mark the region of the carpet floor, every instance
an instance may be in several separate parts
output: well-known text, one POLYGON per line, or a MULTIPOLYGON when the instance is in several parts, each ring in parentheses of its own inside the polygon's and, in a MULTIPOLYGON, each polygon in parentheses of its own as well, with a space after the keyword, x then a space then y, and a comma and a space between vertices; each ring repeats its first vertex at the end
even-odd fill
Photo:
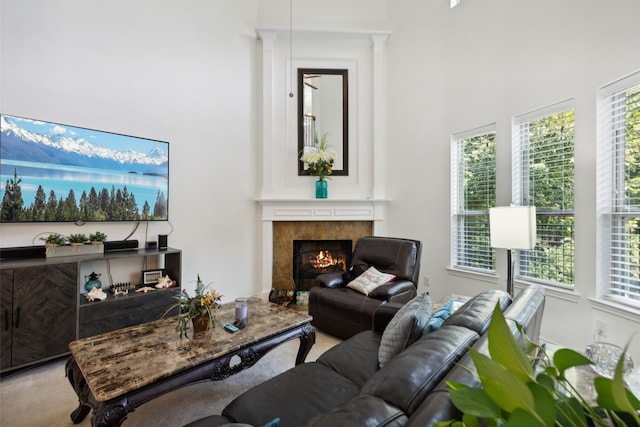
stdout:
MULTIPOLYGON (((211 414, 218 414, 232 399, 252 387, 294 366, 295 357, 299 346, 299 340, 295 339, 276 348, 266 355, 252 367, 222 381, 207 381, 184 387, 161 396, 137 408, 124 422, 123 426, 150 427, 177 427, 211 414)), ((77 397, 65 376, 64 367, 66 358, 22 371, 4 378, 0 382, 0 427, 56 427, 73 426, 70 415, 78 406, 77 397)), ((316 342, 306 360, 313 361, 321 354, 341 341, 320 331, 316 331, 316 342)), ((91 414, 90 414, 78 426, 91 426, 91 414)))

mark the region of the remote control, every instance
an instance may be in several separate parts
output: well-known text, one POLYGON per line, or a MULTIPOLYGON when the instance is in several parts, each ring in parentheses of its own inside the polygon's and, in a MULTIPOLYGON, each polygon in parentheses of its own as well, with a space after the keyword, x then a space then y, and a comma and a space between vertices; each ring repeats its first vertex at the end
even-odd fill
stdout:
POLYGON ((238 328, 235 326, 229 323, 224 323, 223 326, 225 330, 229 332, 234 333, 238 331, 238 328))

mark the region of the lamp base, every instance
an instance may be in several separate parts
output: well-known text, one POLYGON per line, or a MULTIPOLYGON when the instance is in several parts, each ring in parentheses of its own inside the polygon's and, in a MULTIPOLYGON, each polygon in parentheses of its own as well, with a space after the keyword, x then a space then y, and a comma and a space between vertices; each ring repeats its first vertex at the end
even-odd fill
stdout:
POLYGON ((515 259, 512 255, 512 250, 508 248, 507 253, 507 261, 508 265, 507 280, 507 289, 508 294, 512 297, 514 296, 514 291, 513 272, 515 268, 515 259))

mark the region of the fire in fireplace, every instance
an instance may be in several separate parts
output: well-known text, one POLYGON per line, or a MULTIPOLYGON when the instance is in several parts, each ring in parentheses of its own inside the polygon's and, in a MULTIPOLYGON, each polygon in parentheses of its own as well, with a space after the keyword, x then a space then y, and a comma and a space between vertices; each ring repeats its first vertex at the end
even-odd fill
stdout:
POLYGON ((319 274, 330 272, 337 272, 346 271, 351 263, 352 247, 352 240, 293 240, 293 273, 296 291, 307 291, 318 284, 316 279, 319 274))

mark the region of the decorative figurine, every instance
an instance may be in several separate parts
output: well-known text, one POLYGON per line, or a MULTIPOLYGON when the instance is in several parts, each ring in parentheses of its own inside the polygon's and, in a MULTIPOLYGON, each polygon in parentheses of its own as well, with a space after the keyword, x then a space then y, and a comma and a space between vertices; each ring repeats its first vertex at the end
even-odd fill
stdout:
POLYGON ((101 300, 103 300, 107 298, 107 294, 99 288, 93 287, 86 295, 88 301, 101 300))
POLYGON ((88 281, 85 283, 85 289, 88 293, 89 292, 94 288, 101 289, 101 283, 99 279, 101 275, 94 272, 93 272, 88 276, 88 280, 86 275, 84 279, 88 281))
POLYGON ((159 289, 168 288, 175 286, 175 281, 171 280, 168 274, 164 277, 160 277, 158 280, 158 283, 154 286, 159 289))

